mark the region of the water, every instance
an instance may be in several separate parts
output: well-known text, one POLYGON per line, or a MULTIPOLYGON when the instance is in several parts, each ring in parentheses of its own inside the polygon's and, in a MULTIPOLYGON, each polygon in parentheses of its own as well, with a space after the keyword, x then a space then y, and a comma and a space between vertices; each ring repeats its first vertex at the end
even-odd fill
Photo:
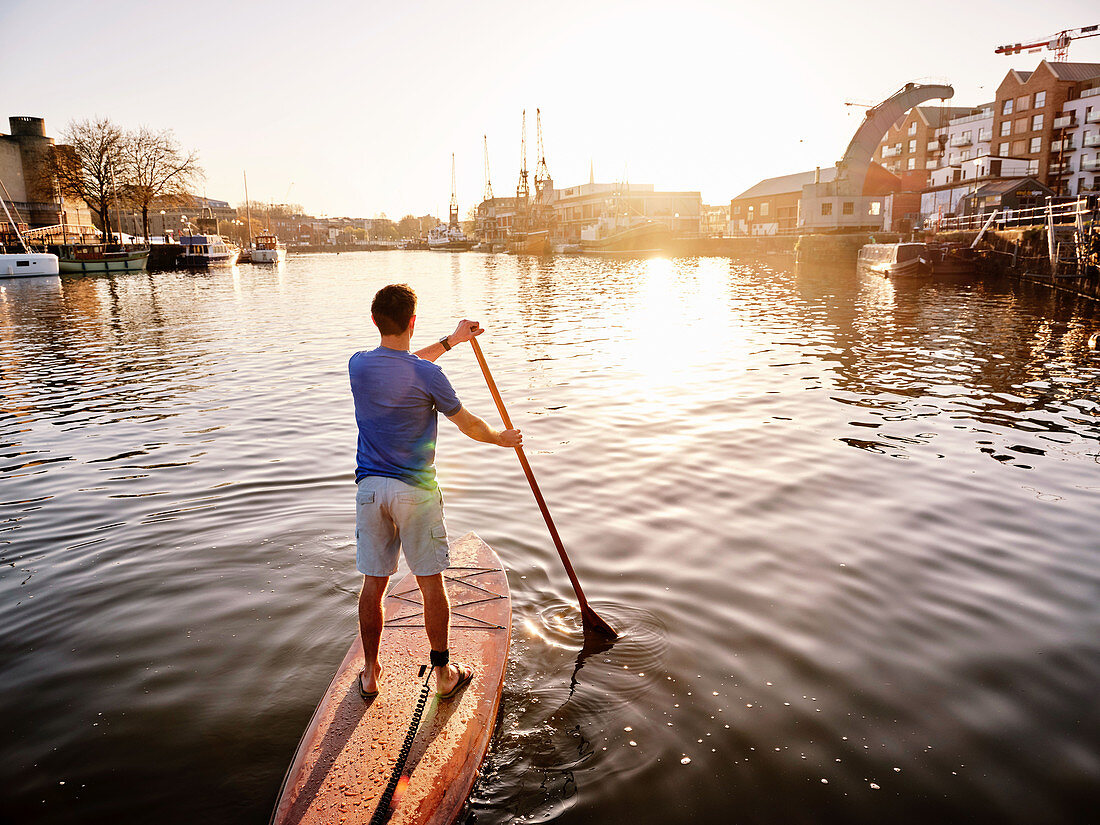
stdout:
MULTIPOLYGON (((415 343, 431 343, 467 316, 490 328, 481 341, 591 602, 624 636, 613 648, 584 655, 572 593, 512 452, 473 443, 442 421, 438 466, 452 532, 479 531, 508 567, 516 621, 500 726, 471 807, 476 822, 1094 823, 1100 794, 1100 537, 1100 357, 1086 347, 1100 307, 1066 295, 999 281, 893 285, 840 268, 795 271, 787 265, 710 259, 602 261, 399 252, 292 257, 283 268, 3 282, 0 304, 0 822, 265 823, 299 736, 355 632, 352 479, 355 434, 345 369, 349 352, 376 345, 368 301, 381 284, 408 280, 422 296, 415 343)), ((497 420, 472 354, 464 346, 440 359, 467 407, 497 420)))

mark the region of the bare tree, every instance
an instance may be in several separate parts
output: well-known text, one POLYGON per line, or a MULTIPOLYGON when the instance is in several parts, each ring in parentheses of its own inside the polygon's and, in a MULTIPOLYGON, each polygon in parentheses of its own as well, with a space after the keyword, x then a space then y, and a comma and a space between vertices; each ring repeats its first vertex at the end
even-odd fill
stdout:
POLYGON ((140 208, 142 215, 143 235, 148 239, 149 209, 153 201, 159 199, 173 204, 190 197, 190 191, 203 176, 198 160, 198 153, 194 150, 184 153, 171 129, 154 131, 144 126, 125 135, 122 151, 122 176, 126 185, 126 199, 134 206, 140 208))
POLYGON ((109 204, 118 191, 118 173, 122 165, 125 132, 106 117, 93 120, 71 121, 62 136, 65 145, 56 147, 52 155, 51 168, 63 193, 84 199, 99 217, 105 238, 111 235, 109 204))

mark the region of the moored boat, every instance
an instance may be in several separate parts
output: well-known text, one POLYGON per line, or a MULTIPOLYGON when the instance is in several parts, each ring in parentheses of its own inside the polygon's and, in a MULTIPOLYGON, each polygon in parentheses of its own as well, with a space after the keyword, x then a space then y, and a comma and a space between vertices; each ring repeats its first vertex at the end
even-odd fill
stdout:
POLYGON ((0 278, 8 278, 46 276, 57 276, 59 272, 59 260, 57 255, 47 253, 24 252, 26 253, 0 253, 0 278))
POLYGON ((921 243, 894 243, 892 244, 866 244, 859 250, 857 261, 859 268, 886 277, 903 277, 926 276, 932 273, 927 244, 921 243))
POLYGON ((133 271, 142 271, 146 269, 150 251, 147 246, 140 246, 105 244, 71 244, 58 247, 59 268, 62 273, 103 273, 133 271))
POLYGON ((251 254, 251 263, 279 263, 286 259, 286 246, 278 240, 276 235, 269 233, 258 235, 255 239, 251 254))
POLYGON ((548 230, 542 229, 519 234, 514 234, 510 237, 508 247, 509 252, 516 254, 547 255, 553 252, 548 230))
POLYGON ((429 231, 427 242, 428 249, 435 251, 468 251, 476 244, 474 240, 467 238, 459 226, 453 224, 449 225, 441 223, 429 231))
POLYGON ((937 243, 928 245, 928 256, 932 274, 937 276, 954 275, 969 275, 974 273, 976 268, 976 254, 969 244, 953 243, 937 243))
POLYGON ((625 226, 614 220, 602 219, 596 224, 581 231, 580 246, 584 252, 600 254, 615 253, 650 253, 663 251, 671 237, 671 231, 667 225, 661 222, 646 219, 637 221, 625 226))
POLYGON ((220 235, 186 235, 179 238, 182 250, 177 259, 177 265, 186 268, 207 268, 217 266, 231 266, 237 263, 239 250, 229 247, 220 235))

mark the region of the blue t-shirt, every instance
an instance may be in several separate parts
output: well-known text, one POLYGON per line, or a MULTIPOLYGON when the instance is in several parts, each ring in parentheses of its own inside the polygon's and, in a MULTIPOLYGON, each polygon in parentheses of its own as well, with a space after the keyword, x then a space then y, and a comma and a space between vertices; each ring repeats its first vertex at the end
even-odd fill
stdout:
POLYGON ((413 485, 431 489, 436 487, 434 461, 437 436, 437 411, 449 416, 457 413, 462 406, 450 382, 438 366, 411 353, 379 346, 375 350, 356 352, 349 360, 349 372, 358 433, 356 482, 367 476, 381 476, 399 479, 413 485))

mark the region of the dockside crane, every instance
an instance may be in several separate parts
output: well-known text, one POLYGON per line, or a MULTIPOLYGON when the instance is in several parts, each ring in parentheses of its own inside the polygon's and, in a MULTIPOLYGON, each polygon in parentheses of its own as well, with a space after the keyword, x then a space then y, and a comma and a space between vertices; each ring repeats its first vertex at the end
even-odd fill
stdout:
POLYGON ((1000 46, 995 49, 995 54, 1016 55, 1023 51, 1036 52, 1044 48, 1055 51, 1055 61, 1066 61, 1068 56, 1068 49, 1071 41, 1100 35, 1100 24, 1065 30, 1030 43, 1017 43, 1000 46))
POLYGON ((537 149, 539 157, 534 176, 534 183, 536 195, 536 201, 541 204, 545 202, 546 190, 552 183, 545 157, 543 142, 543 134, 541 124, 541 110, 536 108, 537 130, 537 149))
POLYGON ((527 214, 530 195, 528 180, 528 172, 526 164, 526 117, 524 108, 522 116, 521 145, 521 166, 516 191, 516 211, 514 221, 514 232, 525 232, 527 228, 527 214))
POLYGON ((485 189, 483 195, 483 201, 489 201, 493 200, 493 195, 490 176, 490 172, 489 157, 487 143, 487 135, 483 135, 484 145, 484 161, 485 183, 485 189))

